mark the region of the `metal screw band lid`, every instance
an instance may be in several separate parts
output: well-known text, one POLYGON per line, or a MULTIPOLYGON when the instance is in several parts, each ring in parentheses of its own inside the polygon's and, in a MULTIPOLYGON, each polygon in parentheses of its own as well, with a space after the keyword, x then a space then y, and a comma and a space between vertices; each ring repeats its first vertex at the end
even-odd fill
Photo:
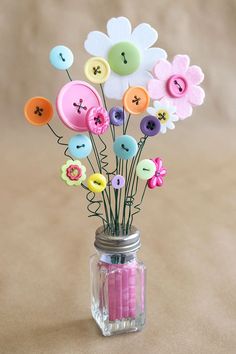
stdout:
POLYGON ((137 251, 140 247, 141 246, 140 239, 140 234, 139 230, 132 226, 130 231, 128 235, 121 236, 123 235, 118 236, 107 234, 104 230, 103 225, 96 230, 95 236, 95 240, 94 245, 96 249, 110 253, 127 253, 137 251))

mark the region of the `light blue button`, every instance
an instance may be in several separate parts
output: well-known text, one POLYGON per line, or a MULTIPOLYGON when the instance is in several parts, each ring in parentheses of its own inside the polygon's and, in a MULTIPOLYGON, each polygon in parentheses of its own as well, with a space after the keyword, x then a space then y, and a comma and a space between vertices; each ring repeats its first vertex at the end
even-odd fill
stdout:
POLYGON ((70 153, 73 157, 82 159, 85 158, 91 153, 92 149, 92 145, 89 137, 88 137, 85 135, 80 134, 73 136, 69 141, 68 145, 68 149, 70 153))
POLYGON ((55 47, 50 51, 49 58, 51 65, 57 69, 62 70, 66 70, 70 68, 73 63, 74 59, 73 53, 72 52, 68 47, 61 45, 55 47))
POLYGON ((113 145, 113 149, 115 153, 119 158, 127 160, 130 159, 136 155, 138 150, 138 146, 136 140, 131 136, 127 135, 124 135, 117 137, 113 145))

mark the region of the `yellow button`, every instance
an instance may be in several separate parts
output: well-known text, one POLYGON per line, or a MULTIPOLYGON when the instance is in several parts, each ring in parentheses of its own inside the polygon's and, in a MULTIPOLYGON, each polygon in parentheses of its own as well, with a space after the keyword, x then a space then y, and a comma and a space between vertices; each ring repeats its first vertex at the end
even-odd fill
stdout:
POLYGON ((101 84, 105 82, 108 78, 110 74, 110 68, 109 64, 104 58, 98 57, 91 57, 85 64, 84 71, 87 78, 87 79, 93 83, 97 84, 101 84))
POLYGON ((87 185, 90 191, 91 191, 95 193, 99 193, 103 191, 106 187, 107 183, 106 179, 103 175, 99 173, 95 173, 95 174, 90 175, 87 181, 87 185))
POLYGON ((147 91, 144 87, 138 86, 136 87, 132 87, 128 88, 123 97, 123 104, 125 108, 125 110, 131 114, 137 115, 138 114, 145 112, 147 108, 149 105, 150 99, 149 95, 147 91))

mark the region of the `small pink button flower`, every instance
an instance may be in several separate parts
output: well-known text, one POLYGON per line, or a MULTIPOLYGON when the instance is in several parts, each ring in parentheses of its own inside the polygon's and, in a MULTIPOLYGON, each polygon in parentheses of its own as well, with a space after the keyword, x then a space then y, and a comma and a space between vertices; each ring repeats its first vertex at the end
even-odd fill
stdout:
POLYGON ((87 125, 90 132, 96 135, 100 135, 104 133, 108 129, 110 122, 109 114, 108 113, 102 106, 98 106, 98 107, 91 107, 87 113, 86 118, 87 125))
POLYGON ((75 181, 79 180, 79 179, 82 175, 82 170, 78 165, 72 164, 66 169, 66 174, 69 179, 73 181, 75 181))
POLYGON ((152 99, 159 99, 166 97, 170 100, 176 108, 176 112, 180 119, 184 119, 192 115, 192 106, 202 105, 205 97, 205 91, 198 85, 204 80, 204 75, 200 67, 194 65, 189 67, 190 59, 187 55, 176 55, 174 58, 172 63, 164 59, 159 60, 154 67, 153 71, 155 78, 150 80, 148 83, 148 91, 152 99))
POLYGON ((165 177, 167 173, 167 171, 163 166, 163 162, 161 158, 155 158, 157 159, 152 159, 156 166, 156 171, 153 177, 151 177, 148 181, 148 187, 151 189, 153 189, 157 187, 161 187, 163 183, 163 177, 165 177))

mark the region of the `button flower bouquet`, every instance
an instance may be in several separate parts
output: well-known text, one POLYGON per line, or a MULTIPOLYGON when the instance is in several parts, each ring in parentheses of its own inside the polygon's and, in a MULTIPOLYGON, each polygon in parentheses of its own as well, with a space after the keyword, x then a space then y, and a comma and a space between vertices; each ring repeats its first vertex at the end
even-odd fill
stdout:
POLYGON ((81 187, 86 191, 87 207, 90 217, 97 217, 102 225, 96 231, 95 246, 98 253, 91 257, 91 306, 92 314, 104 335, 141 330, 145 321, 145 266, 137 258, 136 253, 140 246, 140 234, 133 224, 134 216, 140 212, 146 190, 158 189, 162 186, 167 172, 161 157, 154 152, 153 156, 142 156, 146 141, 175 128, 179 120, 183 120, 191 116, 194 107, 203 103, 205 94, 200 85, 204 78, 202 70, 197 65, 191 65, 188 55, 176 55, 172 62, 168 61, 166 52, 162 49, 153 46, 158 36, 157 31, 148 24, 142 23, 132 30, 130 22, 126 17, 111 18, 107 24, 107 34, 97 31, 90 32, 84 43, 85 50, 92 56, 85 62, 84 71, 87 81, 73 80, 69 72, 74 59, 73 54, 69 48, 59 45, 51 50, 49 57, 52 66, 67 73, 69 81, 59 90, 56 100, 56 111, 63 124, 74 132, 68 142, 63 141, 63 136, 58 135, 50 124, 54 111, 52 103, 44 97, 33 97, 26 102, 24 112, 26 119, 32 124, 38 126, 46 125, 57 138, 57 143, 65 147, 64 154, 67 158, 61 169, 60 177, 68 186, 81 187), (133 137, 129 124, 132 116, 144 116, 135 120, 140 137, 138 141, 133 137), (108 108, 107 98, 118 100, 117 105, 108 108), (96 85, 100 88, 101 95, 98 93, 96 85))

